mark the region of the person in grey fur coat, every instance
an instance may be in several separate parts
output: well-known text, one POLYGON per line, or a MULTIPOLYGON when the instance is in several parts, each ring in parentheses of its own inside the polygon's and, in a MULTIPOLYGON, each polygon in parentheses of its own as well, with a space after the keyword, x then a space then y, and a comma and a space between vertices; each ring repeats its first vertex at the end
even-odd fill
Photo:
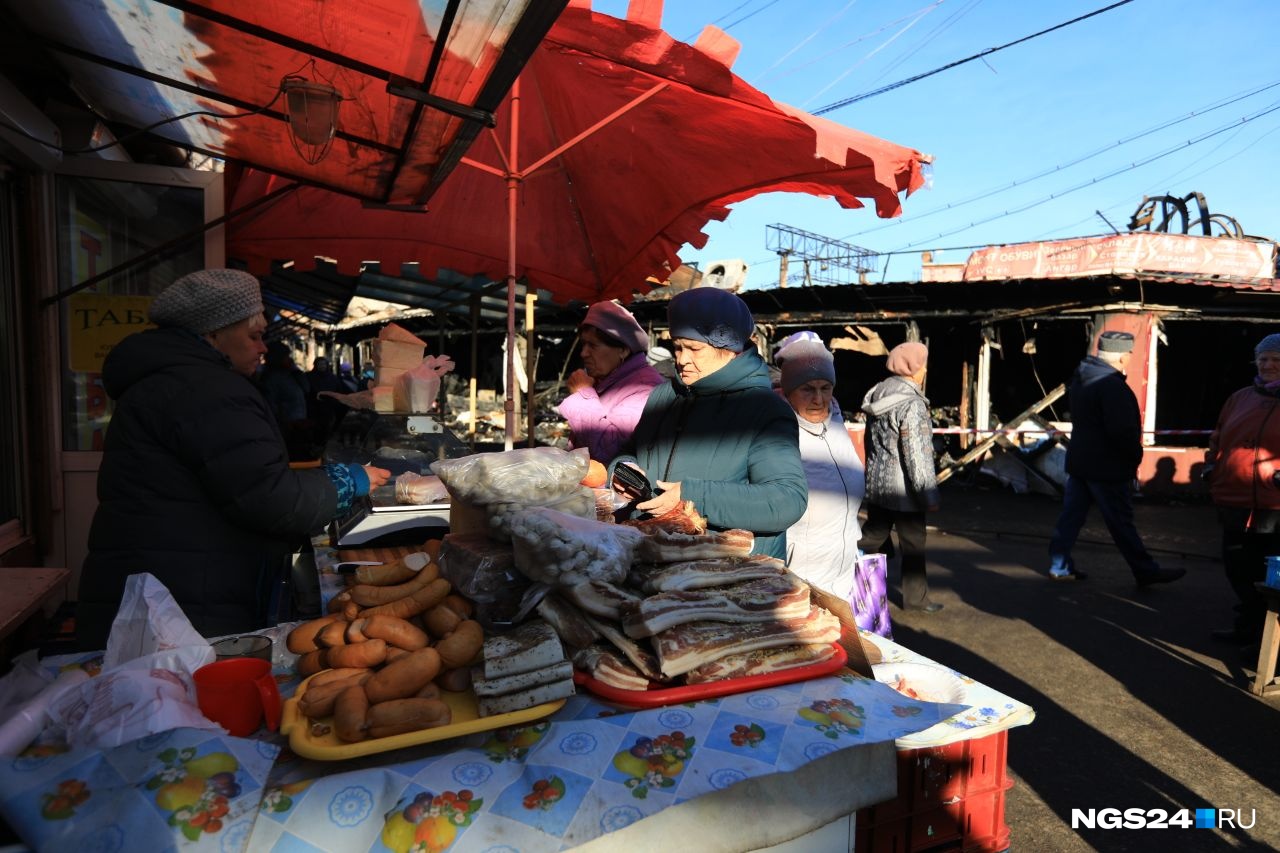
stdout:
POLYGON ((943 608, 941 603, 930 601, 926 573, 926 514, 937 510, 939 504, 928 402, 921 388, 927 368, 928 349, 921 343, 906 342, 890 351, 885 365, 893 375, 872 387, 863 399, 862 410, 867 416, 866 441, 866 489, 864 503, 868 511, 858 548, 864 553, 883 553, 896 526, 901 551, 903 609, 933 613, 943 608))

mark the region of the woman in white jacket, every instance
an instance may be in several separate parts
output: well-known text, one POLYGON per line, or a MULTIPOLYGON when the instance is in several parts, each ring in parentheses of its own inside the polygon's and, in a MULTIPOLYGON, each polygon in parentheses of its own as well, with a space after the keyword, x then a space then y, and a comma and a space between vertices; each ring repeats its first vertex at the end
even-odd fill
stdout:
POLYGON ((799 445, 809 491, 808 505, 802 518, 787 531, 787 562, 790 570, 816 587, 848 601, 853 588, 860 533, 858 513, 865 489, 864 466, 856 452, 838 407, 833 405, 835 379, 833 354, 819 341, 799 340, 780 351, 776 357, 781 361, 781 390, 796 413, 799 427, 799 445))

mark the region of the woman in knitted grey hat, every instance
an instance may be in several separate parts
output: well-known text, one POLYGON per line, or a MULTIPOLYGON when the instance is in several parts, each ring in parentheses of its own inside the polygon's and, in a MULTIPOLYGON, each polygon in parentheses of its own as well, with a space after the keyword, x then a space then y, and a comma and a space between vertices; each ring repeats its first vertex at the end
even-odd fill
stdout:
POLYGON ((1219 520, 1223 528, 1222 551, 1224 569, 1231 588, 1239 600, 1239 609, 1231 627, 1211 632, 1214 638, 1246 646, 1245 658, 1255 660, 1266 616, 1265 602, 1253 584, 1265 580, 1267 559, 1280 553, 1280 334, 1269 334, 1254 349, 1255 376, 1251 384, 1233 393, 1224 404, 1211 437, 1205 463, 1211 498, 1218 508, 1219 520))
POLYGON ((853 591, 860 533, 858 513, 865 489, 865 471, 838 407, 832 405, 836 375, 833 355, 819 339, 800 339, 782 350, 781 389, 795 412, 799 431, 799 446, 809 491, 808 505, 802 518, 787 530, 787 562, 789 569, 806 581, 848 602, 853 591))
POLYGON ((733 294, 705 286, 677 294, 669 305, 668 318, 678 376, 652 390, 632 438, 635 455, 619 458, 644 471, 660 493, 635 505, 637 511, 658 517, 691 501, 713 530, 742 529, 754 533, 753 553, 785 558, 785 531, 801 517, 807 501, 807 489, 798 449, 796 417, 784 400, 771 390, 767 366, 751 342, 755 322, 744 300, 733 294))
POLYGON ((166 585, 197 630, 208 637, 266 628, 283 609, 270 605, 292 548, 349 508, 353 498, 386 481, 389 471, 371 467, 331 465, 311 470, 292 470, 277 423, 251 379, 265 350, 263 305, 257 279, 245 272, 214 268, 177 279, 153 301, 149 318, 158 326, 127 337, 108 354, 103 367, 104 388, 115 403, 98 477, 99 504, 89 534, 89 554, 83 566, 76 623, 77 641, 85 649, 103 649, 129 574, 148 571, 166 585))

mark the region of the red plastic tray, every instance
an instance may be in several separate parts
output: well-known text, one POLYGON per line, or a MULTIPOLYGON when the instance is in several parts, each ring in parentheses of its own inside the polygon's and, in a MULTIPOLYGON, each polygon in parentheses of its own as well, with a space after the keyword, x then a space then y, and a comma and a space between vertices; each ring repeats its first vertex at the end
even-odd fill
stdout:
POLYGON ((640 708, 649 708, 697 701, 798 682, 829 675, 844 667, 847 662, 847 653, 838 643, 833 643, 836 653, 831 659, 810 665, 759 675, 725 679, 701 684, 672 687, 654 687, 644 691, 624 690, 598 681, 580 670, 574 670, 574 683, 595 695, 610 702, 640 708))

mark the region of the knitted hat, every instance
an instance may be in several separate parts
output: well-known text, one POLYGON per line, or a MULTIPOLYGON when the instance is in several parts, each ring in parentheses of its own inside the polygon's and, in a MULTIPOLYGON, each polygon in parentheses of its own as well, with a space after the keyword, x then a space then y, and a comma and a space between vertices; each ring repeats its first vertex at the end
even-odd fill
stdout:
POLYGON ((886 368, 893 374, 906 377, 913 376, 927 363, 928 351, 924 344, 916 342, 905 342, 894 347, 887 356, 886 368))
POLYGON ((781 368, 781 387, 785 395, 810 381, 823 380, 835 385, 834 356, 819 342, 801 340, 790 345, 781 368))
POLYGON ((680 292, 669 302, 668 317, 671 337, 702 341, 716 348, 730 350, 736 353, 744 351, 755 329, 754 320, 746 303, 737 295, 711 287, 700 287, 680 292))
POLYGON ((591 305, 581 326, 591 326, 620 342, 632 352, 648 352, 648 336, 632 314, 625 308, 612 301, 603 301, 591 305))
POLYGON ((786 360, 790 346, 798 342, 813 342, 822 343, 821 337, 813 331, 805 330, 791 334, 777 343, 774 350, 774 363, 779 366, 786 360))
POLYGON ((1132 352, 1134 345, 1134 337, 1130 333, 1118 331, 1103 331, 1099 337, 1098 342, 1098 352, 1123 353, 1132 352))
POLYGON ((179 327, 197 334, 203 334, 223 328, 264 312, 259 283, 254 276, 246 272, 228 269, 207 269, 185 275, 171 284, 154 299, 150 307, 150 321, 161 327, 179 327))
POLYGON ((1257 345, 1254 350, 1255 356, 1263 352, 1280 352, 1280 333, 1274 333, 1263 338, 1257 345))

